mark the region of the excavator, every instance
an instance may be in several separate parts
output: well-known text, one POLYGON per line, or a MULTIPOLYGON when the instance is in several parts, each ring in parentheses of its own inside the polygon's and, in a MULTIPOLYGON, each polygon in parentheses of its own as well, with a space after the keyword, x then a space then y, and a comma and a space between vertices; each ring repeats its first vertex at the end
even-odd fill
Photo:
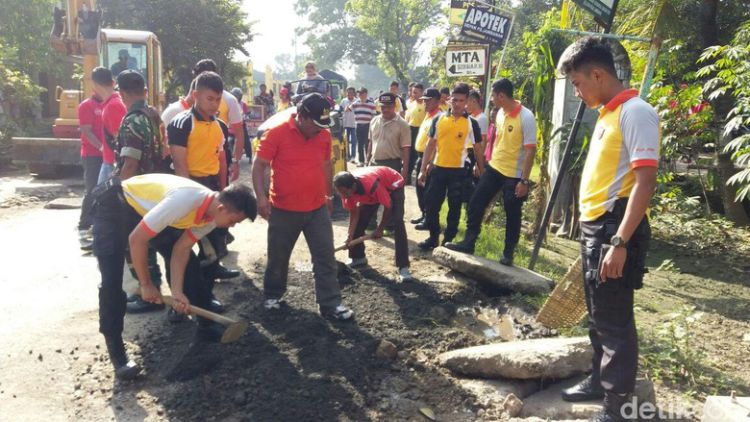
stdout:
POLYGON ((59 177, 67 168, 80 166, 80 133, 77 112, 78 106, 92 91, 91 71, 98 66, 110 68, 115 76, 124 69, 134 69, 145 77, 148 89, 148 102, 160 110, 164 107, 165 99, 162 77, 161 45, 156 35, 148 31, 113 29, 101 28, 102 12, 97 6, 97 0, 65 0, 66 8, 54 7, 54 22, 50 37, 50 44, 56 50, 68 56, 81 65, 83 76, 80 90, 66 90, 58 86, 55 93, 59 108, 59 115, 52 127, 53 138, 31 138, 19 137, 13 138, 13 160, 26 162, 30 172, 40 177, 59 177))

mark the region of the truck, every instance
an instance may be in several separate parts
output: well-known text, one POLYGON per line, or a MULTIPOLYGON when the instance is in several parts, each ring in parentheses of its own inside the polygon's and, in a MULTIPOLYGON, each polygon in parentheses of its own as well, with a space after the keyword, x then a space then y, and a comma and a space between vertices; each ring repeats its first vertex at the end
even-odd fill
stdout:
POLYGON ((154 33, 147 31, 100 28, 102 12, 96 6, 96 0, 66 0, 66 9, 55 7, 53 28, 50 34, 50 44, 56 50, 69 56, 82 66, 83 77, 81 89, 66 90, 58 86, 55 95, 59 108, 59 115, 52 127, 53 138, 13 137, 12 142, 12 155, 15 161, 25 162, 31 173, 41 177, 59 177, 68 168, 80 166, 80 133, 77 111, 78 106, 92 91, 91 71, 98 65, 112 69, 135 69, 145 77, 148 89, 148 102, 160 110, 164 107, 165 99, 162 76, 161 44, 154 33))

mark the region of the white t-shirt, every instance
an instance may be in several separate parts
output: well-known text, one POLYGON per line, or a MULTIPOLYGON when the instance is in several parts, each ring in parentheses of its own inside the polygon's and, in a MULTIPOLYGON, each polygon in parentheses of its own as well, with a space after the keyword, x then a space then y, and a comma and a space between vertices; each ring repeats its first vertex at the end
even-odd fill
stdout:
POLYGON ((229 126, 244 122, 243 121, 243 111, 241 106, 236 97, 229 92, 225 90, 223 92, 223 99, 226 103, 228 108, 229 122, 225 122, 229 126))
POLYGON ((356 128, 356 123, 354 111, 350 109, 347 112, 346 108, 356 101, 356 98, 350 101, 348 98, 345 98, 341 101, 340 105, 344 111, 343 112, 343 126, 346 128, 356 128))
POLYGON ((175 117, 182 112, 190 108, 190 106, 186 107, 182 100, 178 100, 168 105, 162 113, 161 118, 165 125, 169 125, 174 118, 175 117))
POLYGON ((488 132, 489 122, 489 120, 487 116, 483 112, 475 116, 470 116, 475 120, 476 120, 479 125, 481 131, 481 135, 486 136, 488 132))

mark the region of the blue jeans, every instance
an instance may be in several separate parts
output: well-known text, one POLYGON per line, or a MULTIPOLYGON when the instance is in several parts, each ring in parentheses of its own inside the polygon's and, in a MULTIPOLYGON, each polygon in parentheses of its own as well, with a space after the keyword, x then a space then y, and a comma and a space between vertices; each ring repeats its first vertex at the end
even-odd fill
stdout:
POLYGON ((108 179, 114 170, 114 165, 112 164, 102 163, 98 177, 98 179, 97 184, 101 184, 104 181, 108 179))
POLYGON ((357 140, 355 127, 346 127, 345 130, 346 135, 349 145, 349 159, 353 159, 356 157, 357 149, 357 140))

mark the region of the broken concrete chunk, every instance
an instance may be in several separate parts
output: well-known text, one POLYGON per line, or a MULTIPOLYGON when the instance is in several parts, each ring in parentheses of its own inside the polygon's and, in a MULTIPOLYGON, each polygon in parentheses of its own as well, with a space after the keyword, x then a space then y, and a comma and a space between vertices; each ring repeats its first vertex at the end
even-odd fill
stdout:
POLYGON ((491 344, 446 352, 438 356, 439 363, 456 373, 469 376, 493 379, 497 378, 528 379, 542 378, 547 379, 563 379, 586 371, 591 368, 592 349, 588 337, 577 337, 575 338, 564 338, 542 339, 491 344))
POLYGON ((82 204, 82 198, 78 197, 70 197, 66 198, 58 198, 51 201, 46 204, 44 208, 51 209, 57 209, 61 210, 68 209, 77 209, 81 208, 82 204))
POLYGON ((503 408, 505 412, 508 417, 514 417, 518 416, 521 412, 523 408, 524 403, 517 397, 512 393, 508 395, 503 403, 503 408))
POLYGON ((389 360, 396 359, 398 352, 397 347, 391 342, 387 340, 381 340, 378 346, 375 354, 378 359, 389 360))
POLYGON ((538 392, 540 383, 535 380, 506 380, 462 379, 457 382, 462 390, 476 397, 476 402, 483 408, 501 407, 509 395, 513 395, 522 398, 538 392))
POLYGON ((525 294, 542 294, 549 293, 554 285, 552 280, 527 269, 514 266, 505 266, 497 262, 484 258, 453 251, 443 247, 438 247, 433 252, 432 256, 435 261, 456 271, 464 274, 482 283, 486 283, 495 287, 525 294))

